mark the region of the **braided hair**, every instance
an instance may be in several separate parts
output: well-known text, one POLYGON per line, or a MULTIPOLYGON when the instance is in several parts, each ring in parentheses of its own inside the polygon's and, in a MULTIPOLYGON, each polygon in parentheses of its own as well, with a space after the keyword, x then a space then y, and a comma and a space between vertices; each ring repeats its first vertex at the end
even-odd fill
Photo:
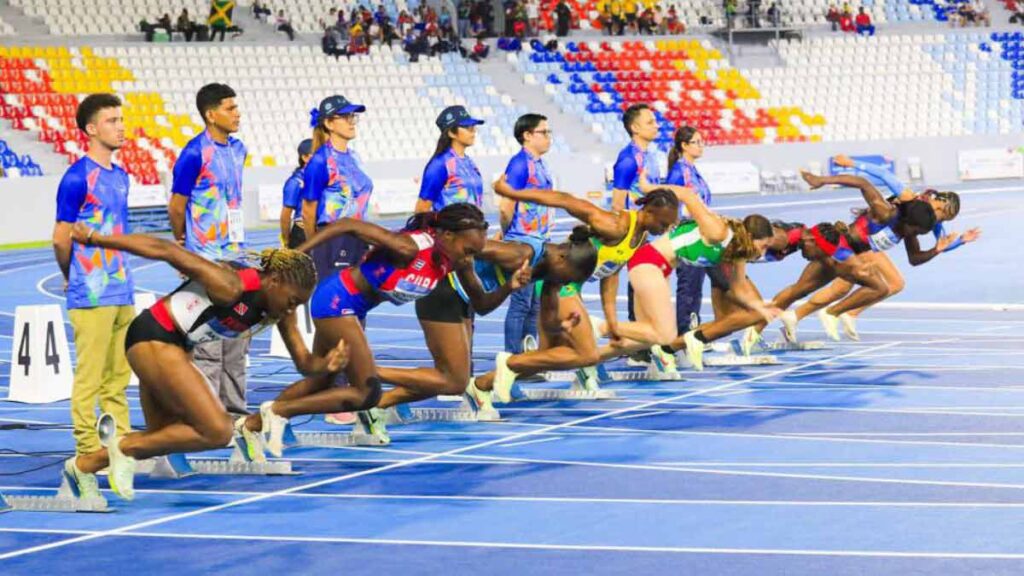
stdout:
POLYGON ((312 259, 309 255, 294 249, 282 248, 267 248, 258 253, 259 261, 259 268, 263 271, 279 278, 285 282, 306 290, 313 290, 317 282, 317 275, 312 259))
POLYGON ((478 207, 473 204, 463 202, 450 204, 437 212, 423 212, 415 214, 408 219, 404 228, 405 231, 416 231, 430 228, 455 232, 467 230, 486 230, 488 226, 483 213, 478 207))
POLYGON ((679 206, 679 200, 675 193, 665 188, 657 188, 640 198, 635 203, 642 208, 647 208, 648 206, 652 208, 670 207, 677 211, 679 206))

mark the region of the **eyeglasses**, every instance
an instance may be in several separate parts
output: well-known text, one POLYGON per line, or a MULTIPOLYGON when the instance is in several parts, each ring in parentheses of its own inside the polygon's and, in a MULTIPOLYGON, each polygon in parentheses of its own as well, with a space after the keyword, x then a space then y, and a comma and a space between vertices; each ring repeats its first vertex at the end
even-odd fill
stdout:
POLYGON ((338 115, 338 117, 353 125, 358 124, 360 119, 356 113, 350 113, 338 115))
POLYGON ((704 141, 702 140, 693 140, 693 141, 686 143, 690 145, 705 147, 704 146, 706 145, 704 141))
POLYGON ((536 130, 530 131, 535 134, 539 134, 543 136, 549 137, 553 134, 553 130, 549 129, 544 129, 546 130, 536 130))

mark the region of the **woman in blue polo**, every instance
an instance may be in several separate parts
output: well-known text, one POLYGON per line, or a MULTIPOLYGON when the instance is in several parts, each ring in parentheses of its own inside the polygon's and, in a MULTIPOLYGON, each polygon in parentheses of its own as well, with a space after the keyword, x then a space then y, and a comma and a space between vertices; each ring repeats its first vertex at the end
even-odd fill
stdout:
MULTIPOLYGON (((350 148, 350 144, 357 136, 358 115, 366 110, 365 106, 351 103, 342 95, 326 97, 311 114, 311 124, 313 128, 312 156, 304 170, 302 214, 306 236, 310 237, 320 228, 345 217, 361 220, 365 218, 369 201, 373 191, 373 182, 364 171, 358 155, 350 148)), ((311 253, 320 278, 324 278, 342 268, 358 264, 366 250, 366 244, 349 234, 318 245, 311 253)))

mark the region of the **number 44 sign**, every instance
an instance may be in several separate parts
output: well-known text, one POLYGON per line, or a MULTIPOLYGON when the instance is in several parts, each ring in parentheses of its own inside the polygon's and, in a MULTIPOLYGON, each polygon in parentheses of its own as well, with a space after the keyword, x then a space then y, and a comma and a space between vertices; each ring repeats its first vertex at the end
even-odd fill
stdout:
POLYGON ((15 326, 12 350, 10 386, 7 400, 28 403, 45 403, 68 399, 71 395, 73 376, 62 311, 59 305, 17 306, 15 313, 15 326))

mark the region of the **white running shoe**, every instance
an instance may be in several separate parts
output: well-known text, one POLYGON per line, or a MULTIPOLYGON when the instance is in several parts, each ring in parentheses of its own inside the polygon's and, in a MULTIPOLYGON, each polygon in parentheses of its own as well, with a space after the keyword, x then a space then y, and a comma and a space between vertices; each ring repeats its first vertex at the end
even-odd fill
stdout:
POLYGON ((85 473, 78 468, 76 462, 77 456, 73 456, 64 462, 63 475, 74 496, 79 499, 86 500, 90 500, 94 499, 105 500, 99 488, 96 475, 92 473, 85 473))
POLYGON ((839 318, 828 314, 826 310, 820 310, 817 315, 828 337, 834 341, 839 341, 840 339, 838 330, 839 318))
POLYGON ((504 403, 508 403, 512 401, 511 389, 515 381, 516 375, 507 365, 508 360, 512 355, 506 352, 501 352, 496 355, 495 362, 495 374, 493 390, 500 402, 504 403))
POLYGON ((858 333, 856 325, 856 317, 848 313, 843 313, 838 317, 841 323, 843 333, 852 341, 860 341, 859 333, 858 333))
POLYGON ((234 422, 234 434, 235 442, 243 458, 248 462, 266 462, 264 450, 263 433, 250 431, 245 425, 247 416, 241 416, 234 422))
POLYGON ((674 355, 664 351, 660 345, 655 345, 650 347, 651 358, 658 371, 665 374, 678 372, 674 355))
POLYGON ((274 413, 272 410, 273 401, 265 401, 260 406, 260 411, 263 424, 262 432, 267 435, 266 449, 272 455, 279 458, 282 456, 283 448, 283 439, 286 428, 288 424, 288 419, 274 413))
POLYGON ((493 406, 491 391, 482 391, 476 388, 476 378, 471 378, 465 390, 464 397, 471 408, 476 412, 478 421, 497 421, 501 418, 499 413, 493 406))
POLYGON ((794 310, 785 310, 779 317, 782 324, 782 332, 784 339, 788 342, 793 343, 797 342, 797 325, 799 321, 794 310))
POLYGON ((524 352, 532 352, 538 350, 539 347, 537 339, 531 334, 527 334, 522 341, 522 348, 524 352))
POLYGON ((119 444, 121 439, 118 435, 116 421, 112 415, 105 413, 100 416, 97 422, 97 428, 101 442, 108 450, 109 463, 108 472, 108 481, 112 490, 120 497, 125 500, 132 500, 134 496, 134 476, 137 464, 135 458, 125 455, 121 450, 119 444))
POLYGON ((696 338, 695 331, 692 330, 687 332, 682 336, 686 347, 685 350, 687 358, 694 369, 698 371, 703 371, 704 367, 703 365, 704 343, 696 338))
POLYGON ((762 335, 755 327, 751 326, 745 330, 740 340, 740 348, 743 356, 750 356, 752 352, 762 340, 762 335))

